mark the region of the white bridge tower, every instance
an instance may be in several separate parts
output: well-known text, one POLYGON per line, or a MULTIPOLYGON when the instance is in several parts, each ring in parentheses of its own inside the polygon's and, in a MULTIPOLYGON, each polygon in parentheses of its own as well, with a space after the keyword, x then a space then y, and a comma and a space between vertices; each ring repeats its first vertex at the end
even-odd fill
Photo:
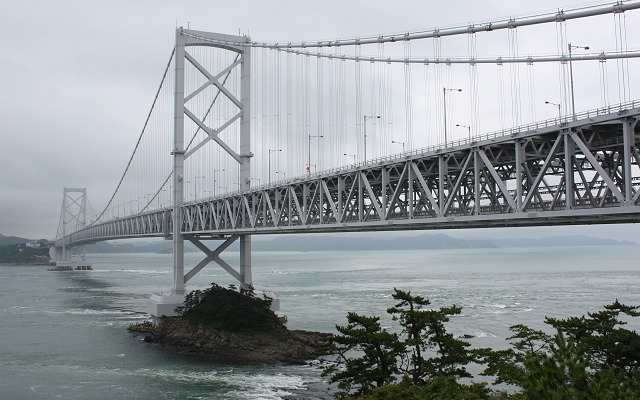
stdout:
POLYGON ((91 269, 91 264, 87 262, 85 258, 84 245, 78 246, 72 246, 66 242, 68 234, 82 229, 86 227, 87 199, 86 188, 67 188, 65 187, 63 191, 63 199, 60 224, 58 231, 57 239, 62 239, 62 246, 54 246, 50 248, 50 258, 55 262, 56 270, 68 270, 75 269, 84 270, 91 269), (73 257, 75 249, 80 251, 78 255, 80 259, 75 261, 73 257))
POLYGON ((241 286, 252 285, 251 262, 251 235, 209 236, 183 235, 183 229, 184 177, 185 161, 209 142, 213 142, 239 164, 238 183, 239 192, 250 190, 250 160, 253 155, 250 150, 250 137, 251 47, 247 46, 249 38, 245 36, 233 36, 178 28, 176 32, 176 43, 174 55, 175 80, 174 105, 174 144, 172 152, 173 160, 173 198, 172 215, 173 267, 174 277, 171 292, 166 294, 154 294, 149 300, 148 311, 154 319, 158 317, 175 315, 175 308, 183 304, 185 295, 185 283, 211 262, 215 262, 238 280, 241 286), (237 111, 226 121, 221 121, 217 129, 207 125, 205 118, 196 116, 189 108, 191 102, 212 87, 237 111), (191 54, 188 49, 201 46, 217 48, 237 54, 234 60, 217 71, 210 71, 191 54), (184 242, 185 238, 192 243, 207 255, 203 260, 185 274, 184 253, 184 242), (238 271, 220 258, 220 253, 238 239, 240 239, 240 267, 238 271), (192 71, 197 70, 205 79, 205 83, 190 93, 185 93, 185 79, 187 68, 192 71), (206 138, 190 147, 185 145, 185 125, 206 132, 206 138), (239 119, 239 147, 235 148, 219 134, 236 123, 239 119), (225 76, 235 69, 240 69, 240 84, 239 93, 233 93, 225 85, 225 76), (209 249, 201 240, 213 239, 224 241, 214 250, 209 249))

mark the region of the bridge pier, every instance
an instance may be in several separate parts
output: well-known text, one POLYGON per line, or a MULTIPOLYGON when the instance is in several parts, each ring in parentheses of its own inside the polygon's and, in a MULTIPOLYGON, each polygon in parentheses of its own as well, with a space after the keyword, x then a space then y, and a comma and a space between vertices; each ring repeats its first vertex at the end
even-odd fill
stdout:
MULTIPOLYGON (((177 315, 175 309, 184 303, 185 295, 185 284, 207 265, 213 261, 237 280, 241 289, 252 289, 251 235, 232 235, 228 237, 219 237, 223 242, 213 250, 208 247, 202 240, 194 237, 188 237, 186 238, 205 254, 205 258, 202 260, 187 273, 182 276, 182 292, 173 287, 170 294, 154 293, 149 300, 147 306, 147 311, 152 317, 153 322, 157 323, 160 316, 173 316, 177 315), (222 258, 220 254, 240 238, 240 266, 239 271, 235 269, 222 258)), ((269 297, 272 301, 271 310, 278 311, 280 306, 279 299, 271 292, 262 292, 264 296, 269 297)))

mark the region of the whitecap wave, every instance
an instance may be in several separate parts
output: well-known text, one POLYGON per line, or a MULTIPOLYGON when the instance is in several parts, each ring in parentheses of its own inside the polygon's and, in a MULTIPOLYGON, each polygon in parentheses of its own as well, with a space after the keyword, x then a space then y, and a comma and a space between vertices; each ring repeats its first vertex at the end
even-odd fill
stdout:
POLYGON ((269 374, 243 373, 232 369, 227 371, 196 371, 188 372, 162 369, 156 370, 144 368, 136 371, 137 376, 145 376, 155 380, 158 379, 170 382, 194 384, 208 384, 228 386, 229 390, 226 394, 238 399, 255 400, 261 399, 268 400, 276 400, 291 394, 290 390, 304 390, 306 381, 300 376, 281 373, 269 374))

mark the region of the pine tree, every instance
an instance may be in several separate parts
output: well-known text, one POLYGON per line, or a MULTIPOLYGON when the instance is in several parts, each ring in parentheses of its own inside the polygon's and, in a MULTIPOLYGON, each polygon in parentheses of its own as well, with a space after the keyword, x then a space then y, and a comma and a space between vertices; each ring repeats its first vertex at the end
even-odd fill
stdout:
POLYGON ((370 392, 374 389, 395 381, 398 371, 398 358, 403 349, 397 334, 390 333, 381 327, 378 317, 369 317, 350 312, 347 316, 348 325, 344 326, 336 325, 336 329, 341 334, 333 336, 330 340, 331 353, 337 354, 336 364, 326 368, 322 375, 331 375, 330 382, 338 382, 339 396, 345 397, 353 393, 358 394, 365 394, 370 392), (361 356, 355 358, 356 354, 361 356))

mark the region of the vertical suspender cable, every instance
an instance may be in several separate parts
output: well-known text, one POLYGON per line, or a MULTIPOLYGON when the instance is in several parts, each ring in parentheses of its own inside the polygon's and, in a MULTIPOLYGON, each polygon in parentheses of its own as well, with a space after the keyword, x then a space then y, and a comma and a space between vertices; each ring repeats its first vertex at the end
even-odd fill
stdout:
MULTIPOLYGON (((558 70, 559 86, 561 89, 559 103, 563 105, 563 115, 569 115, 569 106, 570 100, 568 88, 569 82, 567 78, 567 69, 568 67, 566 61, 558 63, 558 70)), ((558 54, 564 57, 565 56, 566 38, 566 27, 564 21, 558 21, 556 24, 556 45, 558 54)))
POLYGON ((432 140, 432 136, 436 129, 432 127, 431 114, 431 109, 430 80, 429 65, 426 61, 424 64, 424 95, 425 107, 424 111, 425 117, 425 133, 424 137, 426 141, 421 147, 427 146, 433 143, 432 140))
POLYGON ((607 68, 606 59, 601 59, 603 60, 599 60, 600 74, 601 98, 601 107, 608 107, 609 103, 608 94, 608 87, 607 68))
MULTIPOLYGON (((380 126, 382 131, 380 135, 381 139, 381 145, 379 151, 379 155, 382 156, 389 154, 389 151, 391 143, 391 137, 393 130, 394 115, 393 110, 393 81, 392 64, 388 62, 384 64, 386 73, 384 90, 383 93, 383 106, 382 115, 386 116, 385 120, 380 120, 381 122, 380 126)), ((377 118, 372 121, 376 123, 377 118)))
POLYGON ((316 72, 317 76, 317 80, 316 84, 317 90, 317 114, 318 122, 316 135, 320 137, 318 137, 318 141, 316 155, 316 165, 317 170, 322 170, 321 149, 321 142, 323 138, 324 134, 323 124, 324 122, 323 105, 324 107, 323 88, 323 59, 320 57, 316 57, 316 62, 317 68, 316 72))
MULTIPOLYGON (((519 63, 512 63, 510 68, 511 86, 511 100, 512 126, 517 126, 521 124, 520 92, 519 67, 519 63)), ((509 56, 513 58, 518 58, 518 49, 517 28, 508 28, 509 44, 509 56)))
MULTIPOLYGON (((406 147, 409 151, 413 149, 413 116, 412 93, 412 75, 411 66, 408 62, 404 64, 405 80, 405 110, 406 126, 405 139, 406 147)), ((405 41, 405 59, 411 59, 411 41, 405 41)))
POLYGON ((266 96, 266 86, 268 82, 267 77, 267 57, 266 59, 267 49, 263 48, 262 50, 261 65, 262 78, 260 83, 261 95, 261 134, 260 132, 262 146, 261 148, 262 182, 267 183, 270 177, 267 176, 268 172, 268 161, 269 154, 268 149, 272 148, 270 141, 267 135, 267 106, 268 100, 266 96))
POLYGON ((505 106, 504 83, 504 76, 503 65, 500 61, 496 66, 497 70, 497 79, 498 101, 498 106, 499 110, 498 110, 500 126, 502 130, 506 129, 505 112, 505 106))
MULTIPOLYGON (((443 80, 443 63, 439 63, 435 66, 434 81, 434 96, 436 99, 436 115, 435 119, 436 123, 435 126, 437 133, 437 137, 435 140, 434 144, 444 142, 444 122, 441 116, 442 116, 444 112, 443 103, 444 99, 442 89, 445 86, 443 80)), ((441 59, 441 38, 437 36, 433 38, 434 59, 438 60, 441 59)))
MULTIPOLYGON (((362 157, 360 149, 362 148, 362 127, 361 123, 363 119, 362 104, 362 63, 358 60, 356 60, 355 65, 355 127, 354 125, 355 141, 356 146, 354 153, 356 155, 357 161, 361 161, 362 157)), ((361 45, 356 45, 356 54, 361 57, 361 45)))
POLYGON ((287 166, 286 170, 287 176, 290 176, 295 170, 293 166, 295 157, 294 156, 294 150, 295 148, 292 136, 292 96, 293 94, 292 81, 294 73, 292 66, 291 53, 285 53, 286 59, 286 68, 285 72, 286 80, 286 131, 287 149, 286 156, 287 166))
POLYGON ((536 90, 535 83, 534 66, 533 62, 527 62, 527 84, 529 91, 529 122, 532 123, 537 121, 536 116, 536 90))
MULTIPOLYGON (((625 93, 626 95, 626 101, 630 101, 632 99, 631 94, 630 78, 629 73, 630 75, 629 64, 629 58, 624 58, 623 61, 625 65, 626 69, 624 75, 626 83, 625 93)), ((622 12, 623 30, 623 35, 624 33, 623 39, 624 53, 627 54, 628 52, 627 28, 626 25, 626 13, 622 12)))
MULTIPOLYGON (((333 167, 334 163, 336 133, 335 135, 336 125, 336 101, 337 101, 335 89, 336 83, 336 58, 329 58, 327 71, 328 79, 327 85, 328 93, 328 108, 329 114, 328 118, 329 124, 327 131, 327 137, 324 138, 324 141, 328 146, 329 153, 327 169, 333 167)), ((337 46, 334 50, 334 55, 337 55, 337 46)))
POLYGON ((468 52, 469 56, 472 61, 469 65, 469 77, 471 89, 470 92, 470 100, 471 110, 469 124, 469 135, 474 134, 479 131, 479 101, 478 78, 478 72, 477 65, 474 61, 477 57, 477 50, 476 37, 475 33, 469 33, 468 38, 468 52))

